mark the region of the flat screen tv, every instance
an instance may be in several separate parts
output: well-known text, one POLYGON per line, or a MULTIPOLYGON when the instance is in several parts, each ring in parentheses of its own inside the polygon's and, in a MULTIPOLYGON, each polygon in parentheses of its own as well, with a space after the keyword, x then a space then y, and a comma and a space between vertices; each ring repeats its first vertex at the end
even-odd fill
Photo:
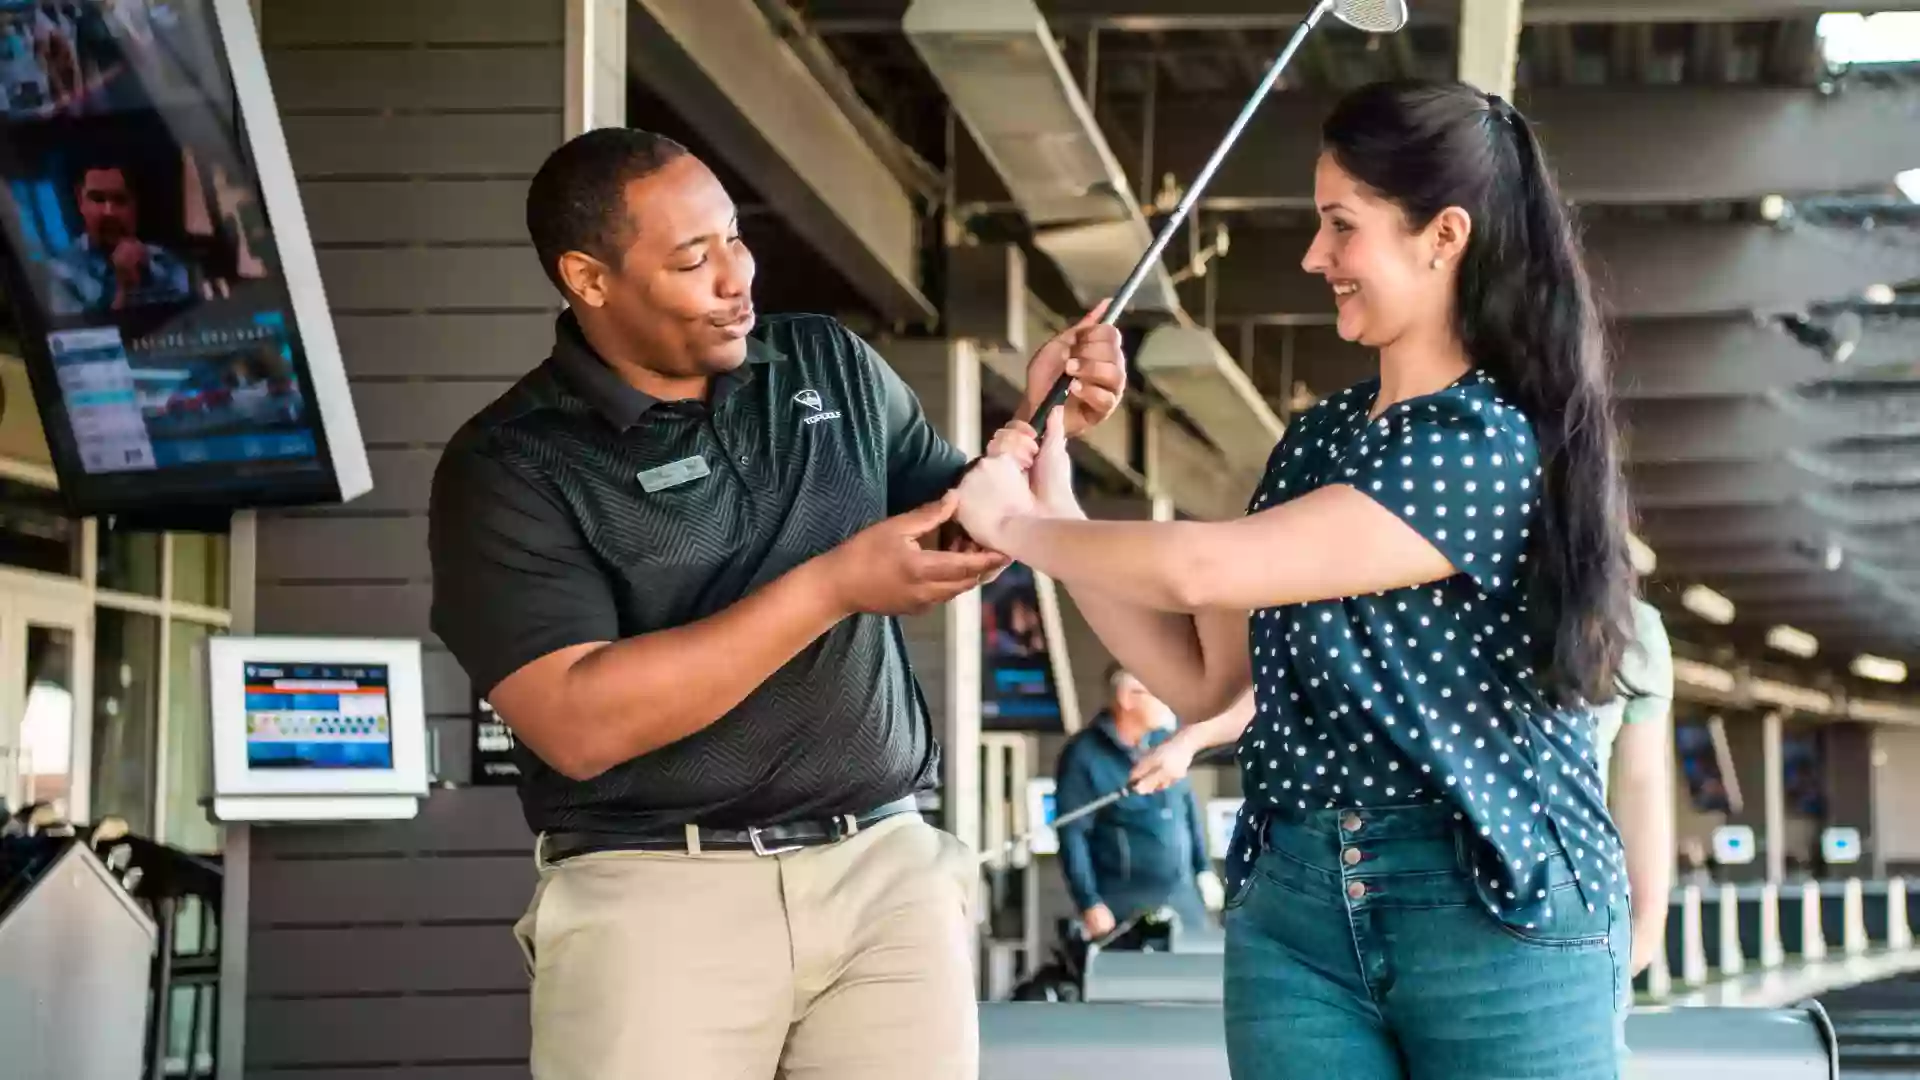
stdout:
POLYGON ((247 0, 0 0, 0 271, 65 501, 76 514, 130 514, 345 501, 371 488, 369 472, 289 157, 247 0))

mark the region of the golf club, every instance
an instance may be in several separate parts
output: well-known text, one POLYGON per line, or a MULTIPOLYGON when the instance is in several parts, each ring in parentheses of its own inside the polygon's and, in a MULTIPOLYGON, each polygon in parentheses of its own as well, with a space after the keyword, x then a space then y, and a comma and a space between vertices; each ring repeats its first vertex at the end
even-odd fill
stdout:
MULTIPOLYGON (((1114 325, 1166 247, 1174 231, 1181 225, 1266 96, 1270 93, 1298 48, 1323 16, 1330 12, 1339 20, 1364 32, 1380 34, 1398 32, 1409 19, 1405 0, 1319 0, 1291 36, 1214 151, 1110 303, 1101 320, 1102 325, 1114 325)), ((1064 403, 1071 387, 1072 378, 1064 374, 1054 383, 1029 422, 1038 431, 1043 431, 1050 412, 1064 403)))
MULTIPOLYGON (((996 859, 1009 860, 1018 848, 1031 842, 1034 833, 1043 827, 1057 829, 1096 812, 1138 792, 1131 779, 1126 785, 1058 816, 1049 826, 1040 826, 1007 840, 998 848, 981 853, 978 857, 979 864, 984 865, 996 859)), ((1232 744, 1222 747, 1212 747, 1195 755, 1191 765, 1212 764, 1230 759, 1235 751, 1232 744)))

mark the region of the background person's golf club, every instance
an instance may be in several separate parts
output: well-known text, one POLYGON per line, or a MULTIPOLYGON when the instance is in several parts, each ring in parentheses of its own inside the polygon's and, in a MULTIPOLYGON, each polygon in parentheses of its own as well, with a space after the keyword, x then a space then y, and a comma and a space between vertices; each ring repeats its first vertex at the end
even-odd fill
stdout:
MULTIPOLYGON (((1126 785, 1056 817, 1050 827, 1056 830, 1065 825, 1080 819, 1136 793, 1133 781, 1129 780, 1126 785)), ((982 852, 978 857, 978 864, 984 865, 997 859, 1010 860, 1018 848, 1030 843, 1034 834, 1040 827, 1035 827, 1004 842, 999 848, 982 852)), ((1192 765, 1213 764, 1232 755, 1234 747, 1229 746, 1212 748, 1195 755, 1192 765)))
MULTIPOLYGON (((1323 16, 1329 12, 1346 24, 1369 33, 1393 33, 1403 28, 1408 18, 1405 0, 1320 0, 1300 23, 1227 132, 1109 304, 1100 323, 1113 326, 1171 240, 1172 233, 1182 224, 1217 170, 1302 43, 1323 16)), ((1049 413, 1065 402, 1073 380, 1065 373, 1053 385, 1029 421, 1036 431, 1044 431, 1049 413)))

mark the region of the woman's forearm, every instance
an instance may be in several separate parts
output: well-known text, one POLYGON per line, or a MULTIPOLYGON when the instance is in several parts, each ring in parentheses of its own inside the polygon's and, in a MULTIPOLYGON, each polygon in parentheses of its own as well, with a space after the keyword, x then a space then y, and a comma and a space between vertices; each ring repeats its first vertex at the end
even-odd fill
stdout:
POLYGON ((1228 710, 1208 719, 1183 726, 1175 737, 1189 740, 1197 752, 1236 742, 1250 724, 1255 712, 1254 691, 1248 690, 1228 710))
POLYGON ((1205 716, 1211 695, 1207 685, 1206 661, 1193 616, 1154 610, 1119 598, 1093 585, 1068 586, 1068 591, 1083 617, 1114 658, 1179 717, 1205 716))
MULTIPOLYGON (((1024 516, 1008 520, 995 544, 1003 552, 1066 585, 1080 602, 1081 594, 1099 597, 1093 602, 1106 605, 1109 616, 1139 622, 1125 608, 1144 609, 1151 613, 1191 612, 1198 606, 1190 602, 1203 568, 1193 565, 1191 557, 1198 549, 1192 523, 1172 522, 1089 521, 1083 518, 1024 516)), ((1171 635, 1175 623, 1166 621, 1160 633, 1171 635)), ((1186 618, 1190 639, 1192 619, 1186 618)))
POLYGON ((1624 725, 1614 749, 1620 766, 1610 800, 1611 811, 1625 847, 1625 859, 1635 916, 1664 918, 1672 882, 1674 851, 1673 791, 1669 760, 1671 742, 1664 723, 1657 719, 1624 725))

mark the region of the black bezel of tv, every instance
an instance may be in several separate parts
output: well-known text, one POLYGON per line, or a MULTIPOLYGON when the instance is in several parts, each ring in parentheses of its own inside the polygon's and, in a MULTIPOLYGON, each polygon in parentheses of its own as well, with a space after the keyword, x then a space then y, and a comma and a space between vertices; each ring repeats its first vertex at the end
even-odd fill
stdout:
MULTIPOLYGON (((15 318, 37 408, 67 508, 77 515, 121 515, 153 527, 204 528, 233 510, 337 501, 341 487, 309 363, 308 351, 246 124, 214 0, 172 0, 185 11, 186 33, 198 35, 198 66, 186 74, 199 93, 178 102, 147 102, 145 109, 126 111, 166 130, 170 141, 202 162, 232 166, 235 184, 262 222, 257 234, 268 277, 232 283, 241 297, 132 311, 89 323, 52 313, 38 280, 16 243, 23 229, 12 193, 0 191, 0 271, 15 318), (286 363, 302 403, 303 423, 294 430, 312 439, 313 453, 296 457, 165 465, 154 468, 93 473, 86 470, 49 336, 67 330, 116 325, 123 343, 184 317, 210 315, 234 325, 249 315, 249 296, 255 312, 269 306, 283 319, 286 363)), ((40 133, 11 118, 0 118, 0 182, 36 178, 20 148, 40 133)), ((110 115, 25 122, 71 128, 76 135, 129 122, 110 115)), ((125 150, 130 164, 142 151, 137 144, 125 150)))

